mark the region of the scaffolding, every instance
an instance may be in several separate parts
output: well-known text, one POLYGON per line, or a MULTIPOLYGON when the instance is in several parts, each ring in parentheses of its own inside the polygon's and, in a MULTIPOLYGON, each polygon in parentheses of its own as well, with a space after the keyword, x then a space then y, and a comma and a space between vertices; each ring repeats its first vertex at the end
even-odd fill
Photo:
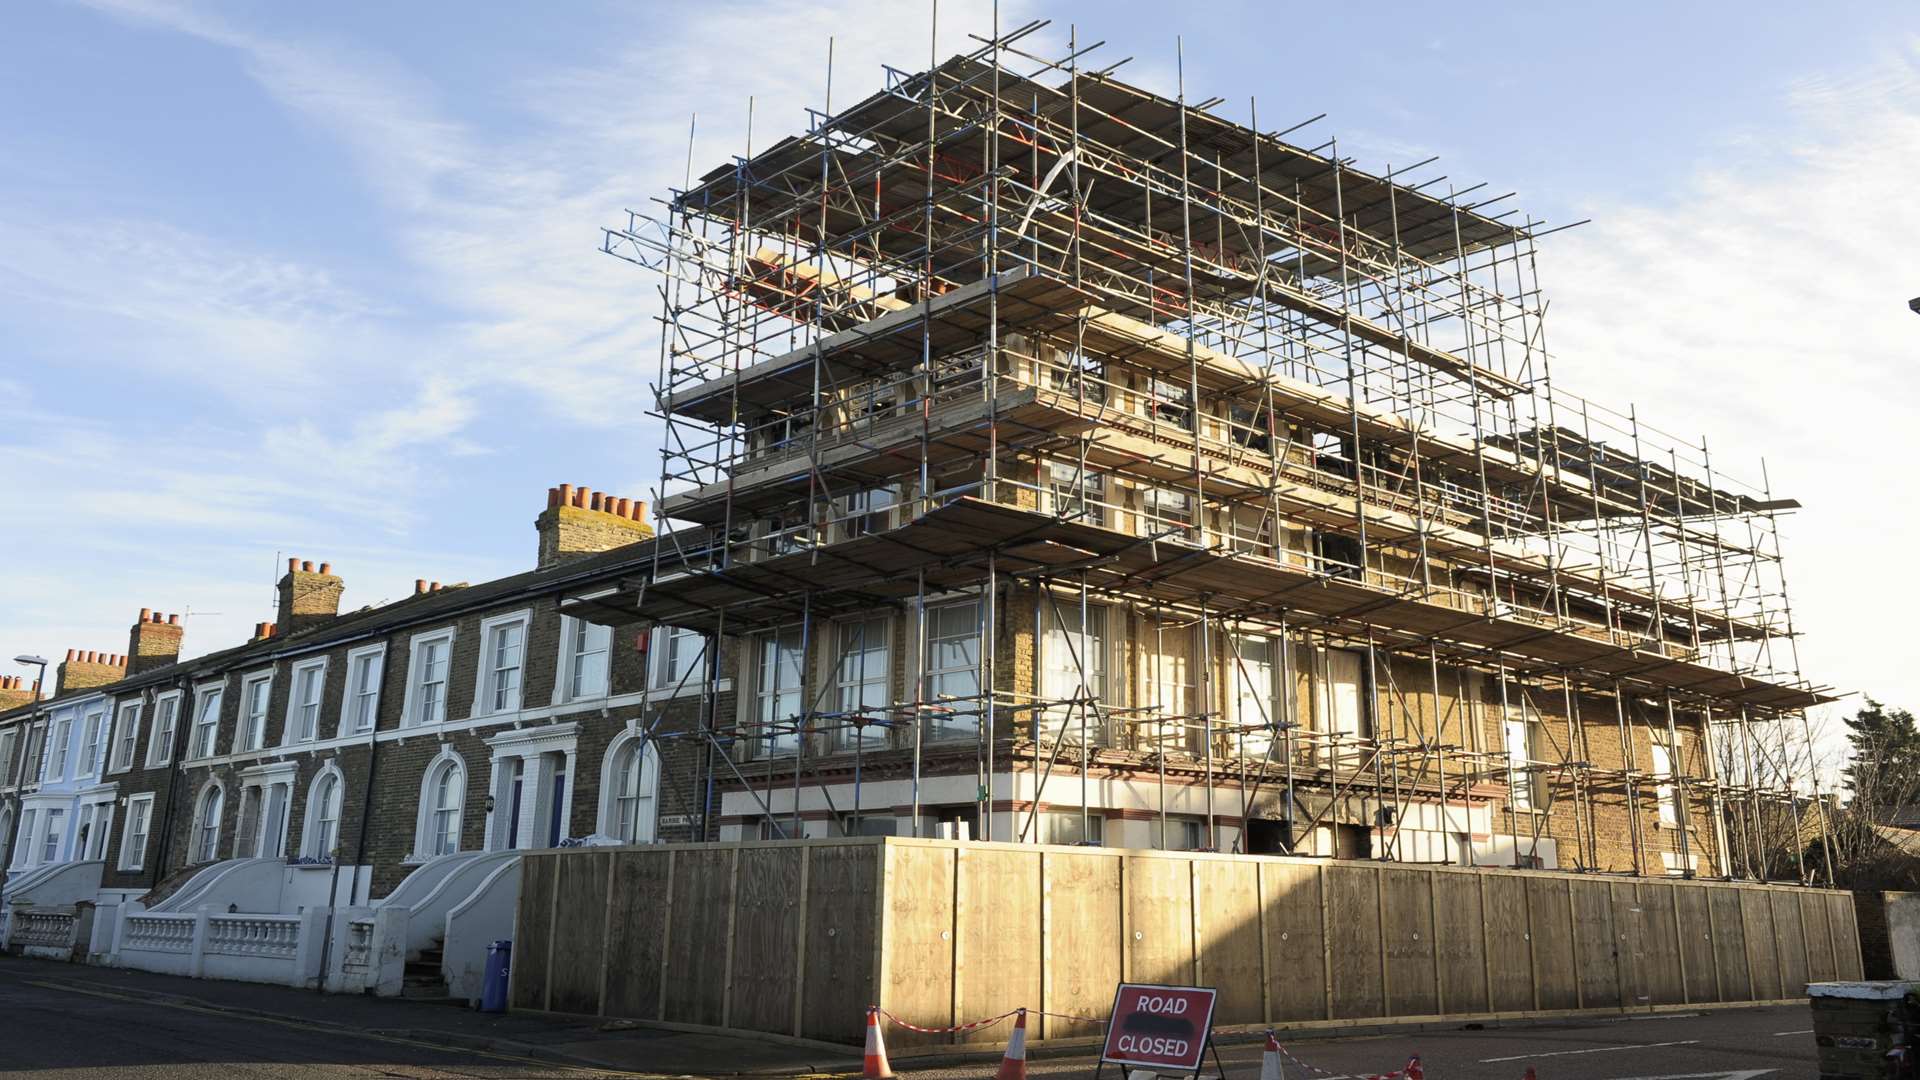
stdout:
POLYGON ((1677 871, 1690 874, 1700 842, 1719 875, 1813 878, 1821 868, 1770 864, 1767 837, 1825 818, 1804 710, 1835 698, 1801 676, 1778 524, 1797 504, 1719 470, 1706 448, 1558 388, 1552 375, 1535 251, 1551 229, 1419 163, 1374 173, 1299 135, 1322 118, 1272 132, 1220 116, 1221 99, 1187 100, 1183 52, 1174 99, 1125 83, 1072 34, 1061 57, 1043 57, 1037 20, 941 61, 935 34, 924 71, 885 68, 882 90, 836 111, 829 48, 826 101, 799 133, 743 155, 695 177, 691 131, 685 185, 604 235, 604 251, 652 271, 662 305, 657 417, 663 428, 653 573, 568 602, 571 610, 698 630, 712 644, 682 680, 699 684, 700 722, 648 735, 699 742, 703 823, 719 789, 750 793, 776 836, 800 833, 803 784, 858 822, 863 778, 877 766, 910 779, 917 834, 922 779, 934 758, 977 777, 976 837, 1032 840, 1047 783, 1079 782, 1083 839, 1096 770, 1153 777, 1164 845, 1169 783, 1204 786, 1207 846, 1219 845, 1216 799, 1237 795, 1240 846, 1256 799, 1279 796, 1291 845, 1363 795, 1390 859, 1408 806, 1437 804, 1442 829, 1477 803, 1576 869, 1604 870, 1599 805, 1627 806, 1633 873, 1661 873, 1642 807, 1709 825, 1676 829, 1677 871), (846 674, 868 656, 864 613, 902 612, 905 635, 877 652, 908 675, 846 674), (1022 670, 1009 652, 1018 620, 1027 640, 1065 643, 1065 677, 1022 670), (1359 658, 1363 724, 1339 724, 1334 655, 1359 658), (1125 619, 1131 653, 1113 658, 1093 622, 1125 619), (1528 725, 1519 745, 1489 745, 1487 716, 1528 725), (738 667, 749 702, 723 716, 719 686, 738 667), (1030 774, 1030 798, 996 797, 996 776, 1030 774), (791 820, 772 811, 778 787, 792 788, 791 820))

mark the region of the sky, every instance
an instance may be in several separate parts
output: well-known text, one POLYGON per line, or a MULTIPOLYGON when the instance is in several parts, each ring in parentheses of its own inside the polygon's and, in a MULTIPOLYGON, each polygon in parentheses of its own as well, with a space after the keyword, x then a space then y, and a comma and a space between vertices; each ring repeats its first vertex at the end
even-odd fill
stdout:
MULTIPOLYGON (((0 51, 0 656, 122 650, 139 607, 186 614, 190 654, 235 645, 273 612, 273 583, 287 556, 334 563, 351 608, 406 596, 415 578, 480 581, 530 568, 545 489, 562 481, 647 499, 659 475, 659 430, 645 415, 657 369, 656 302, 643 272, 597 252, 600 230, 665 193, 684 174, 691 126, 696 174, 743 150, 752 99, 755 146, 802 127, 829 87, 842 104, 881 86, 883 64, 912 69, 963 50, 994 24, 988 3, 851 2, 272 5, 90 0, 13 7, 0 51)), ((1057 48, 1071 31, 1131 80, 1170 93, 1183 66, 1189 98, 1225 97, 1222 114, 1241 119, 1254 98, 1265 130, 1328 114, 1305 131, 1374 170, 1440 155, 1439 169, 1551 224, 1591 221, 1542 241, 1555 384, 1711 445, 1717 467, 1800 499, 1784 535, 1804 667, 1817 682, 1920 708, 1913 533, 1920 520, 1906 440, 1920 413, 1920 319, 1905 307, 1920 285, 1920 9, 1910 2, 1482 4, 1477 7, 1006 2, 1000 25, 1052 19, 1040 39, 1057 48)))

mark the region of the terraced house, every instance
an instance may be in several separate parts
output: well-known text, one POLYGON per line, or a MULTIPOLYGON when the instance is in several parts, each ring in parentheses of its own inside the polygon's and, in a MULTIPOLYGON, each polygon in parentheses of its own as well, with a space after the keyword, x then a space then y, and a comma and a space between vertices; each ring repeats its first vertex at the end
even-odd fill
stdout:
POLYGON ((49 947, 113 957, 133 942, 122 919, 145 912, 190 912, 205 904, 291 920, 308 910, 375 906, 424 866, 436 880, 460 863, 474 883, 517 850, 587 841, 632 843, 695 835, 702 819, 692 767, 663 771, 663 756, 696 754, 693 744, 649 738, 696 722, 704 702, 679 687, 687 643, 633 619, 590 622, 560 613, 556 598, 570 583, 618 576, 654 561, 642 505, 562 484, 538 519, 539 564, 530 572, 476 585, 418 581, 414 595, 379 607, 341 612, 345 581, 330 564, 291 559, 279 584, 278 614, 244 644, 182 661, 180 618, 141 610, 124 655, 72 653, 49 700, 19 704, 0 716, 0 754, 8 762, 0 824, 8 839, 7 911, 15 947, 49 934, 49 947))

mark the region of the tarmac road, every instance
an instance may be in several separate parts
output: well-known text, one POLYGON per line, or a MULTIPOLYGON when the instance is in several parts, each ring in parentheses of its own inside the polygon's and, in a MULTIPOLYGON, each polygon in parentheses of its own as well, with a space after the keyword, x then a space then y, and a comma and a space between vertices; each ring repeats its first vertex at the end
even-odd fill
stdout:
MULTIPOLYGON (((1284 1044, 1297 1058, 1284 1064, 1286 1080, 1332 1080, 1337 1077, 1363 1079, 1404 1067, 1410 1057, 1419 1054, 1428 1080, 1519 1080, 1531 1064, 1540 1080, 1818 1080, 1810 1011, 1803 1006, 1719 1010, 1560 1022, 1478 1030, 1455 1029, 1402 1034, 1302 1040, 1284 1044)), ((1221 1047, 1221 1059, 1230 1080, 1259 1080, 1262 1047, 1256 1043, 1221 1047)), ((1029 1062, 1030 1077, 1092 1077, 1094 1062, 1089 1058, 1037 1058, 1029 1062)), ((915 1080, 956 1080, 990 1075, 978 1067, 915 1071, 910 1059, 896 1062, 896 1071, 915 1080)), ((1112 1080, 1125 1080, 1111 1065, 1104 1074, 1112 1080)))

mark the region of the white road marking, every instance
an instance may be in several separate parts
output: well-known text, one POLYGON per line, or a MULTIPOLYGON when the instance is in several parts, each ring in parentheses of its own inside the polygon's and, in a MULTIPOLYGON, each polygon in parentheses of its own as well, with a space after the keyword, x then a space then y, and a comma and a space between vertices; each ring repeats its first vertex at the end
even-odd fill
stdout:
POLYGON ((1527 1054, 1481 1059, 1481 1063, 1494 1063, 1529 1060, 1540 1058, 1580 1055, 1603 1052, 1644 1049, 1696 1044, 1701 1040, 1681 1040, 1677 1041, 1649 1044, 1630 1044, 1584 1049, 1527 1054))
POLYGON ((1814 1033, 1814 1029, 1804 1029, 1806 1030, 1786 1031, 1773 1033, 1775 1037, 1802 1035, 1814 1033))
POLYGON ((1689 1018, 1699 1018, 1702 1014, 1696 1013, 1678 1013, 1676 1014, 1652 1014, 1641 1016, 1632 1016, 1612 1018, 1604 1018, 1599 1022, 1608 1023, 1639 1022, 1659 1020, 1667 1020, 1689 1018))
POLYGON ((1618 1078, 1616 1080, 1752 1080, 1778 1071, 1773 1069, 1688 1074, 1653 1077, 1640 1077, 1618 1078))

